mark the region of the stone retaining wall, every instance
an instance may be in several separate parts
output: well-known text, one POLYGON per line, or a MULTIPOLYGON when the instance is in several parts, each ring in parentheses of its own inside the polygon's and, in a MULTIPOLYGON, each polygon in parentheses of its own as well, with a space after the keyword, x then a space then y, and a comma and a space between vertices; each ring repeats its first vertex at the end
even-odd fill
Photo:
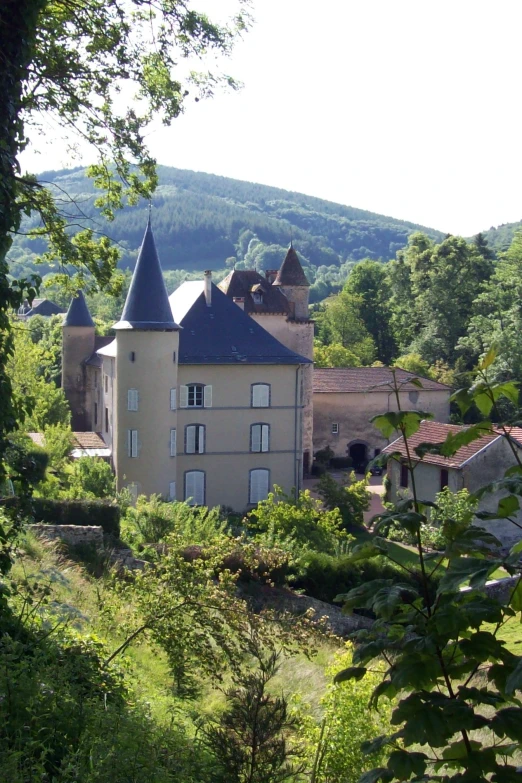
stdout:
POLYGON ((28 526, 29 531, 40 537, 46 538, 50 540, 61 540, 66 544, 74 546, 83 544, 94 545, 101 548, 103 545, 103 530, 101 526, 52 525, 48 524, 34 524, 28 526))

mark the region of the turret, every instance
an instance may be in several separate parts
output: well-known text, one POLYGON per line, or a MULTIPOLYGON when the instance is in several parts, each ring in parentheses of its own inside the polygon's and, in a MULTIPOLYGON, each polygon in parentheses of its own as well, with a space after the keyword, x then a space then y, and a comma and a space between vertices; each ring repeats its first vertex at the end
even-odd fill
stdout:
POLYGON ((305 275, 298 257, 292 245, 291 245, 272 285, 279 286, 292 306, 293 310, 293 319, 300 321, 309 319, 309 289, 310 285, 305 275))
POLYGON ((120 321, 113 326, 116 331, 116 380, 114 392, 115 408, 113 443, 113 455, 119 489, 125 485, 134 493, 159 494, 165 497, 175 497, 176 467, 176 423, 179 326, 174 322, 149 219, 120 321))
POLYGON ((76 296, 72 300, 64 320, 62 330, 62 387, 71 409, 72 416, 71 423, 73 431, 88 431, 93 427, 85 361, 93 354, 95 346, 95 326, 82 292, 78 291, 76 296))

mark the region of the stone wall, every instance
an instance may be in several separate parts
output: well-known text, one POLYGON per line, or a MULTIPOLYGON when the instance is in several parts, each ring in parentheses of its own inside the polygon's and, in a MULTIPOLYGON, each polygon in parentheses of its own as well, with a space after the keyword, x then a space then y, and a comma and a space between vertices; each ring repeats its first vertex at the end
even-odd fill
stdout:
POLYGON ((93 544, 98 547, 103 547, 103 530, 101 526, 52 525, 46 524, 34 524, 29 526, 29 531, 38 536, 52 540, 60 540, 69 545, 75 546, 85 544, 89 545, 93 544))

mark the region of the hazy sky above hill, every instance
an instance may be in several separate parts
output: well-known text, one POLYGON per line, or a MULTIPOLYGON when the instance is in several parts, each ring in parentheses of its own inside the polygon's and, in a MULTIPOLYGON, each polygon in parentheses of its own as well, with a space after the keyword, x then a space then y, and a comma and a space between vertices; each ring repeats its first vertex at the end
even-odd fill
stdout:
MULTIPOLYGON (((522 4, 517 0, 328 0, 313 3, 300 0, 255 0, 255 24, 226 65, 226 70, 244 83, 244 90, 187 106, 187 112, 169 128, 152 129, 148 142, 159 163, 282 187, 467 236, 498 224, 522 219, 522 176, 520 86, 522 75, 519 40, 522 23, 522 4)), ((40 154, 25 152, 24 165, 34 171, 77 165, 85 161, 68 158, 64 145, 39 143, 40 154)), ((232 0, 204 0, 211 14, 232 6, 232 0)))

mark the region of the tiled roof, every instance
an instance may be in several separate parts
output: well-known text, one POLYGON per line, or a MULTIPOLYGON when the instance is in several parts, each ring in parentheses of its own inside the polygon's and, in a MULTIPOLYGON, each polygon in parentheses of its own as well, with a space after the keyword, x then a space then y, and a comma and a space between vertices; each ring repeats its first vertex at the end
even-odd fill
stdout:
MULTIPOLYGON (((107 447, 101 436, 95 432, 73 432, 73 447, 83 449, 103 449, 107 447)), ((45 437, 43 433, 37 432, 29 432, 28 435, 35 444, 39 446, 45 447, 45 437)))
MULTIPOLYGON (((313 393, 363 393, 388 391, 387 385, 393 381, 392 371, 387 367, 357 367, 355 368, 314 368, 313 387, 313 393)), ((418 376, 400 369, 395 371, 397 380, 401 385, 401 390, 408 391, 423 391, 407 381, 412 378, 418 377, 422 385, 422 389, 430 391, 450 391, 449 387, 438 382, 418 376)))
POLYGON ((251 318, 214 284, 211 285, 211 306, 206 305, 203 281, 190 281, 182 284, 170 297, 170 302, 174 319, 181 326, 179 342, 179 364, 309 364, 309 360, 295 353, 284 346, 251 318))
POLYGON ((273 284, 275 286, 304 286, 309 287, 310 285, 305 275, 296 252, 291 244, 284 260, 273 284))
POLYGON ((95 349, 91 356, 83 362, 87 365, 91 366, 102 367, 102 354, 97 353, 113 342, 114 336, 109 335, 105 336, 100 336, 96 335, 95 338, 95 349))
POLYGON ((94 327, 94 323, 91 316, 82 291, 78 291, 77 296, 72 299, 63 324, 70 327, 94 327))
MULTIPOLYGON (((439 465, 442 467, 460 469, 465 463, 484 449, 488 447, 502 436, 497 432, 486 432, 483 436, 467 445, 461 447, 453 456, 448 458, 434 454, 426 454, 422 461, 429 464, 439 465)), ((411 454, 415 456, 414 449, 422 443, 441 443, 445 441, 448 433, 456 434, 466 429, 463 425, 452 425, 431 421, 422 421, 417 433, 408 438, 408 445, 411 454)), ((398 452, 406 459, 407 455, 406 446, 401 436, 383 449, 384 453, 398 452)))
POLYGON ((120 321, 113 327, 117 329, 136 329, 142 331, 174 331, 179 328, 173 319, 159 259, 157 252, 149 218, 120 321))
POLYGON ((247 313, 272 314, 278 314, 282 313, 288 315, 292 312, 287 299, 278 287, 273 287, 261 274, 253 270, 234 270, 217 285, 230 299, 237 297, 246 299, 244 308, 247 313), (255 303, 252 294, 253 290, 258 286, 257 292, 262 294, 263 303, 255 303))
POLYGON ((27 317, 32 317, 36 315, 50 316, 58 314, 63 314, 65 311, 60 306, 48 299, 44 298, 45 299, 34 299, 31 307, 26 313, 27 317))

